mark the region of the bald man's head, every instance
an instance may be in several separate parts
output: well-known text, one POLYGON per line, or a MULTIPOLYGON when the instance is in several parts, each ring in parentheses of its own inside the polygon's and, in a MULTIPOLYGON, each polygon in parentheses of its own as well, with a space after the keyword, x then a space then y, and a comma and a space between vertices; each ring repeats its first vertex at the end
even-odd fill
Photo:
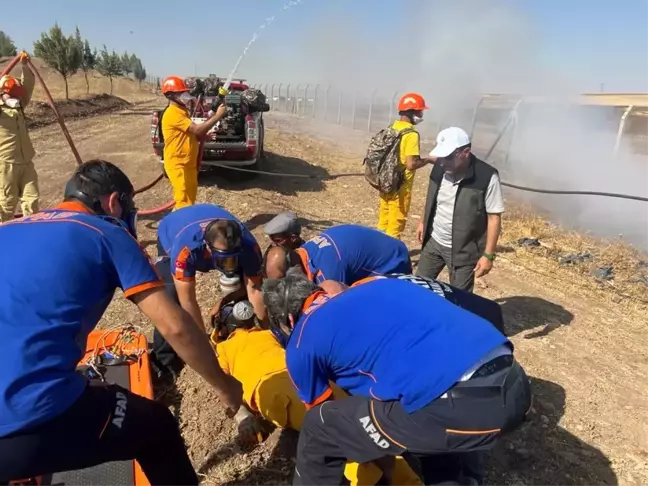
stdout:
POLYGON ((271 279, 276 279, 283 278, 286 274, 289 268, 293 266, 300 266, 301 264, 299 258, 293 250, 288 250, 279 246, 273 246, 267 249, 265 258, 264 271, 266 278, 271 279))

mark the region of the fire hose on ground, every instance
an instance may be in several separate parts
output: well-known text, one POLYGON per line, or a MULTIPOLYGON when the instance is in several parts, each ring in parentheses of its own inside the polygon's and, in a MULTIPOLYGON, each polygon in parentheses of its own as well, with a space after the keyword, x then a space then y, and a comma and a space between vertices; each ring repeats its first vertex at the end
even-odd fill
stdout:
MULTIPOLYGON (((619 198, 648 202, 648 197, 637 196, 607 192, 591 191, 551 190, 533 188, 501 181, 502 185, 511 188, 528 192, 563 195, 584 195, 619 198)), ((52 109, 75 158, 77 165, 82 165, 82 160, 68 131, 62 116, 57 109, 54 101, 44 81, 30 59, 26 60, 27 65, 34 75, 45 93, 48 103, 52 109)), ((270 176, 330 180, 345 177, 361 177, 365 175, 361 172, 353 173, 342 173, 330 174, 325 177, 303 174, 271 172, 233 167, 222 164, 214 163, 210 165, 231 170, 270 176)), ((138 211, 138 215, 149 215, 158 214, 169 210, 176 204, 173 200, 161 206, 151 209, 138 211)), ((164 178, 163 172, 158 177, 148 184, 135 190, 135 195, 148 191, 164 178)), ((7 74, 19 63, 22 52, 8 64, 0 75, 7 74)), ((501 132, 489 150, 488 155, 492 153, 502 136, 509 123, 501 132)), ((204 141, 201 141, 199 147, 198 168, 201 164, 204 150, 204 141)))
MULTIPOLYGON (((532 188, 501 181, 500 185, 528 192, 548 194, 571 195, 588 195, 619 198, 648 202, 648 197, 637 196, 614 193, 590 191, 554 190, 532 188)), ((209 165, 231 170, 281 177, 288 177, 303 178, 323 180, 329 180, 344 177, 360 177, 366 175, 362 172, 352 173, 340 173, 330 174, 324 177, 312 175, 289 173, 285 173, 271 172, 239 168, 215 163, 209 165)))

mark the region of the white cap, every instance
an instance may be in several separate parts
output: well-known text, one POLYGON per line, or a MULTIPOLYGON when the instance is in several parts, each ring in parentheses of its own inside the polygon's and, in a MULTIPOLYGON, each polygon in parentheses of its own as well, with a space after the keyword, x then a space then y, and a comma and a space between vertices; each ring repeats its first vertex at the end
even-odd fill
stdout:
POLYGON ((431 156, 435 156, 439 158, 443 158, 448 156, 453 153, 456 149, 470 144, 470 140, 468 134, 460 128, 456 127, 448 127, 437 134, 436 145, 430 153, 431 156))

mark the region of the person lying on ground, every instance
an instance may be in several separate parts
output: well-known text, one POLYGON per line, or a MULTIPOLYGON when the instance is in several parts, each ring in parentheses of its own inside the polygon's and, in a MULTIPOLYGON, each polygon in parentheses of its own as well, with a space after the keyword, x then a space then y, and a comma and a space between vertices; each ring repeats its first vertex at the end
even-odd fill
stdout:
MULTIPOLYGON (((261 423, 256 419, 257 414, 277 427, 293 429, 299 431, 306 413, 306 408, 300 400, 287 372, 284 349, 270 330, 265 330, 255 327, 253 307, 248 300, 225 302, 219 313, 211 340, 222 369, 242 383, 244 402, 254 413, 249 412, 245 407, 241 407, 235 418, 239 424, 239 438, 246 442, 253 443, 258 441, 257 434, 262 433, 261 423)), ((345 467, 345 476, 352 485, 374 485, 381 479, 382 471, 373 463, 358 464, 349 462, 345 467)), ((422 484, 414 472, 402 458, 397 458, 392 481, 393 485, 418 485, 422 484)), ((348 395, 332 384, 334 398, 342 398, 348 395)))
POLYGON ((300 247, 293 250, 280 247, 272 248, 267 252, 264 264, 264 275, 268 278, 276 279, 285 276, 290 267, 300 267, 310 280, 317 284, 330 280, 341 282, 349 285, 368 276, 392 273, 411 273, 412 267, 407 247, 404 243, 375 229, 357 225, 335 225, 306 242, 300 247))
POLYGON ((428 289, 397 278, 374 279, 331 297, 298 270, 291 269, 284 278, 264 281, 264 299, 272 328, 286 347, 286 366, 299 396, 308 408, 300 434, 293 484, 323 485, 340 484, 345 461, 350 457, 361 463, 410 452, 420 456, 424 484, 471 479, 480 483, 482 478, 456 477, 464 472, 446 459, 492 448, 501 436, 514 430, 523 422, 531 404, 530 384, 523 368, 513 359, 513 344, 486 320, 439 297, 428 289), (331 381, 346 390, 351 397, 332 401, 331 381))
POLYGON ((91 160, 81 165, 66 185, 63 203, 52 209, 0 225, 0 239, 7 247, 16 249, 0 268, 0 294, 2 298, 0 318, 0 351, 5 363, 0 369, 0 482, 83 468, 118 460, 137 460, 151 484, 198 485, 198 479, 188 456, 177 422, 167 407, 115 385, 90 383, 75 370, 85 352, 88 335, 97 325, 111 301, 116 288, 122 288, 125 297, 138 306, 187 364, 195 370, 211 385, 232 415, 237 412, 242 400, 242 385, 222 371, 205 334, 200 332, 190 316, 169 298, 147 255, 136 240, 134 189, 130 180, 117 166, 102 160, 91 160), (124 420, 112 420, 113 414, 120 414, 124 420))
MULTIPOLYGON (((257 317, 262 321, 265 313, 260 287, 262 280, 261 274, 262 256, 255 238, 242 222, 222 207, 212 204, 199 204, 180 209, 169 214, 162 219, 159 225, 157 238, 158 250, 158 260, 168 260, 168 270, 171 274, 180 305, 192 316, 198 328, 204 333, 206 331, 196 293, 196 272, 208 272, 216 270, 230 277, 238 277, 243 282, 236 294, 228 298, 246 297, 253 303, 257 317)), ((156 357, 164 355, 160 360, 167 366, 175 360, 174 356, 169 357, 169 349, 159 333, 154 333, 154 352, 156 357)), ((210 313, 211 317, 217 306, 210 313)), ((177 371, 178 366, 171 366, 177 371)))
POLYGON ((293 250, 300 247, 305 242, 301 237, 302 228, 295 212, 285 211, 278 214, 264 226, 264 233, 270 238, 271 242, 269 248, 273 246, 279 246, 293 250))

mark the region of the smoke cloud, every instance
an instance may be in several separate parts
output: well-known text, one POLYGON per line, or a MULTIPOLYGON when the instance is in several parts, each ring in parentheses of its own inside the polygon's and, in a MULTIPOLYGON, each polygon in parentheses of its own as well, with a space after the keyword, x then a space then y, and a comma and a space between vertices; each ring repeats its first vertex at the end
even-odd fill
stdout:
MULTIPOLYGON (((308 83, 333 86, 332 93, 341 92, 347 101, 356 91, 360 107, 376 89, 376 102, 384 104, 379 116, 385 118, 394 93, 414 90, 423 93, 431 107, 422 130, 425 136, 434 137, 439 127, 458 125, 470 132, 475 106, 483 93, 506 93, 529 97, 543 97, 543 103, 525 102, 520 105, 508 160, 505 154, 512 133, 504 136, 490 161, 500 169, 505 181, 538 188, 615 192, 648 196, 648 146, 646 134, 646 113, 629 117, 628 132, 616 157, 613 153, 616 132, 624 107, 580 107, 567 102, 589 86, 598 86, 598 80, 583 81, 587 74, 578 71, 579 62, 562 63, 560 69, 546 59, 546 42, 532 18, 513 1, 438 0, 419 2, 419 9, 413 9, 414 18, 383 31, 385 35, 369 35, 357 26, 367 23, 341 7, 325 9, 314 19, 302 19, 297 40, 279 52, 260 45, 252 48, 241 68, 247 77, 261 82, 290 84, 308 83)), ((611 198, 538 195, 506 189, 509 198, 531 202, 558 222, 604 236, 620 236, 648 251, 648 204, 611 198)), ((507 101, 497 105, 484 103, 474 134, 475 153, 483 156, 504 124, 515 102, 507 101)), ((632 59, 645 65, 645 77, 634 83, 648 93, 648 59, 632 59)), ((281 18, 273 28, 280 28, 281 18)))

